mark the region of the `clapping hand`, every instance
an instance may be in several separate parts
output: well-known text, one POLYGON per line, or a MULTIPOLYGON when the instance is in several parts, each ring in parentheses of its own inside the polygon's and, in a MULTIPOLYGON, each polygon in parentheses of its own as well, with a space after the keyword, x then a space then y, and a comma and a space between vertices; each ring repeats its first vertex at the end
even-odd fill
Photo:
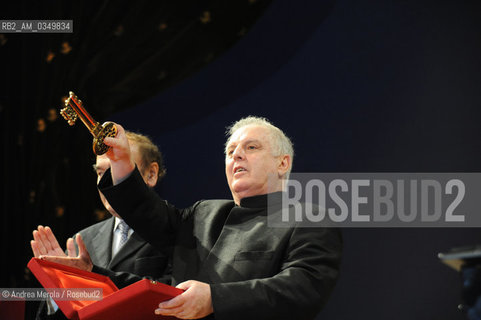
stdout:
POLYGON ((76 239, 77 245, 79 249, 79 253, 77 254, 73 239, 69 238, 67 241, 67 255, 62 249, 52 231, 49 227, 38 226, 38 229, 33 231, 34 240, 31 241, 31 246, 35 257, 44 260, 58 263, 87 271, 91 271, 93 267, 93 264, 80 234, 77 234, 76 239))

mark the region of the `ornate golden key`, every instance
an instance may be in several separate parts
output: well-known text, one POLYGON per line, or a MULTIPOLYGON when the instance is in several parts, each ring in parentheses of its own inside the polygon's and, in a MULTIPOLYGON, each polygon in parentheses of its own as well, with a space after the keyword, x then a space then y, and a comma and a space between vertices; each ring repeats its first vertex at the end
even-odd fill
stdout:
POLYGON ((114 123, 108 122, 102 125, 95 121, 85 109, 81 100, 71 91, 69 93, 69 98, 65 100, 65 108, 61 109, 60 113, 68 123, 72 127, 79 117, 94 137, 93 142, 93 150, 96 155, 101 155, 107 152, 110 147, 103 143, 105 137, 115 137, 117 133, 117 129, 114 123))

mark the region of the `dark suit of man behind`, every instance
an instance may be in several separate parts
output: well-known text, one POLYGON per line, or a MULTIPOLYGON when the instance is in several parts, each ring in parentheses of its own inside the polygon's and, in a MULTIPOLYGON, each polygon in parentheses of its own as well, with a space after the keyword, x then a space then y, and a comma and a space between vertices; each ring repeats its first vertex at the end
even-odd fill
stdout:
POLYGON ((169 258, 165 252, 160 252, 144 240, 135 231, 114 256, 112 257, 112 237, 115 219, 112 217, 108 219, 93 225, 79 232, 80 233, 89 252, 94 266, 92 272, 98 273, 109 276, 113 281, 117 287, 121 288, 136 282, 144 278, 148 278, 170 283, 170 273, 169 258))

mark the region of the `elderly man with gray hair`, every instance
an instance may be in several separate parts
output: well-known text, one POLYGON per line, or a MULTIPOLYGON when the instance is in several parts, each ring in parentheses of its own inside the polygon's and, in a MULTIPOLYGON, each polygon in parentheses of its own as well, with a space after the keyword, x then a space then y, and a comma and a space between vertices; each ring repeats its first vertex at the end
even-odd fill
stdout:
POLYGON ((119 133, 115 138, 106 138, 104 142, 112 147, 107 154, 111 163, 111 172, 103 176, 98 187, 121 217, 152 245, 161 248, 175 238, 172 283, 185 292, 169 301, 162 302, 153 313, 185 319, 196 319, 205 317, 212 319, 314 319, 325 304, 337 280, 341 258, 342 242, 338 230, 330 228, 302 228, 295 226, 280 228, 268 227, 267 215, 276 214, 271 208, 279 208, 280 194, 291 169, 293 158, 293 144, 282 131, 263 118, 247 117, 235 123, 229 128, 225 151, 225 172, 233 200, 202 200, 185 209, 178 209, 160 198, 145 185, 131 157, 127 140, 122 127, 118 125, 119 133))

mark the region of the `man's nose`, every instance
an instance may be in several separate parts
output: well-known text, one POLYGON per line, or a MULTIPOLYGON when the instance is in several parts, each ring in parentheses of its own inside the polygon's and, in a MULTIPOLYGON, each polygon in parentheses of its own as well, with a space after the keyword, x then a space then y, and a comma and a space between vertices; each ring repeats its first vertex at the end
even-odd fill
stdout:
POLYGON ((234 150, 233 154, 233 158, 236 159, 243 159, 245 155, 244 150, 241 146, 237 146, 234 150))

